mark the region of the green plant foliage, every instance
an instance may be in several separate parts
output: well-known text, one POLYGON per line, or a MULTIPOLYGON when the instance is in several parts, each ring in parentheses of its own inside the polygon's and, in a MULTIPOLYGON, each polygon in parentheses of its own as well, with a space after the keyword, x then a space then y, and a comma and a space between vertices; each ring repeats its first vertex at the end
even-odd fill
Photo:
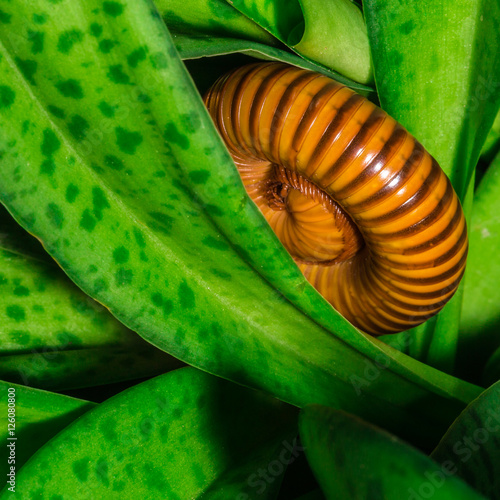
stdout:
MULTIPOLYGON (((95 407, 94 403, 36 389, 29 388, 14 384, 0 381, 0 409, 2 416, 2 426, 0 432, 0 439, 3 444, 0 456, 0 472, 4 479, 12 466, 17 470, 44 444, 73 421, 86 412, 95 407), (8 402, 9 388, 15 389, 15 420, 13 427, 8 428, 8 402), (8 463, 13 449, 15 463, 8 463), (10 441, 9 437, 16 438, 10 441), (12 435, 10 429, 14 429, 12 435)), ((6 482, 2 482, 3 489, 6 482)))
POLYGON ((487 136, 481 152, 481 157, 490 160, 499 152, 500 142, 500 111, 496 117, 490 130, 487 136))
POLYGON ((500 155, 498 155, 487 170, 475 194, 473 211, 469 228, 469 255, 464 287, 464 296, 460 329, 459 357, 462 375, 477 379, 489 357, 500 345, 499 333, 500 325, 500 290, 498 284, 500 277, 499 267, 497 262, 500 240, 500 155))
POLYGON ((500 498, 500 382, 498 382, 485 391, 464 410, 447 432, 431 455, 436 462, 447 465, 457 476, 461 477, 477 490, 489 498, 494 499, 500 498))
MULTIPOLYGON (((463 199, 466 213, 471 213, 473 171, 482 148, 481 173, 498 144, 497 122, 491 127, 500 103, 500 4, 481 0, 450 2, 364 0, 365 25, 359 3, 346 0, 36 0, 12 2, 0 0, 0 200, 16 218, 0 210, 0 366, 2 414, 7 415, 7 388, 16 387, 16 475, 18 498, 119 498, 288 499, 291 482, 280 492, 282 478, 310 474, 304 456, 284 474, 287 464, 296 454, 296 409, 278 400, 302 407, 301 431, 308 459, 325 493, 312 491, 299 500, 400 498, 477 499, 497 494, 499 473, 498 436, 488 419, 499 412, 498 383, 487 391, 425 365, 422 361, 477 382, 493 383, 500 377, 495 256, 497 247, 498 159, 491 165, 475 197, 464 305, 459 294, 441 314, 413 331, 377 340, 354 329, 309 285, 246 194, 233 163, 210 120, 200 96, 216 78, 237 65, 256 60, 278 60, 327 74, 376 101, 369 45, 374 56, 375 76, 382 106, 405 125, 439 160, 463 199), (61 392, 175 370, 135 386, 100 405, 12 384, 18 382, 61 392), (430 451, 469 402, 434 452, 435 462, 397 438, 430 451), (454 446, 472 435, 471 455, 454 446), (181 368, 182 360, 204 370, 181 368), (463 479, 453 476, 448 460, 463 479), (46 250, 23 229, 39 238, 46 250)), ((0 471, 7 472, 9 448, 5 448, 0 471)), ((317 487, 310 475, 306 489, 317 487)), ((12 498, 5 487, 1 498, 12 498)))
POLYGON ((0 377, 4 380, 40 388, 57 390, 96 385, 158 374, 167 371, 169 367, 179 366, 179 362, 151 346, 112 317, 105 309, 79 290, 43 250, 39 243, 22 230, 2 207, 0 214, 0 327, 2 341, 0 352, 0 377))
POLYGON ((206 37, 194 36, 190 34, 182 34, 172 33, 172 38, 181 58, 185 60, 203 57, 210 57, 221 55, 236 53, 242 53, 257 59, 273 61, 279 61, 294 65, 306 69, 319 72, 348 86, 357 92, 370 98, 374 98, 375 94, 372 88, 349 79, 338 73, 322 66, 316 64, 279 48, 239 39, 206 37))
POLYGON ((154 2, 174 39, 178 33, 190 34, 196 37, 221 37, 229 40, 234 39, 249 40, 269 45, 281 45, 277 39, 247 17, 223 0, 155 0, 154 2))
MULTIPOLYGON (((375 66, 375 77, 382 107, 408 129, 434 156, 451 179, 457 193, 464 200, 482 147, 500 105, 500 62, 498 20, 500 16, 500 5, 496 2, 462 0, 450 3, 413 1, 402 3, 398 0, 368 0, 363 4, 375 66)), ((438 320, 415 330, 416 344, 411 352, 423 361, 451 373, 455 366, 461 304, 461 289, 439 315, 438 320)), ((464 208, 469 213, 470 198, 464 208)))
POLYGON ((239 383, 262 389, 296 406, 317 402, 353 411, 412 439, 433 444, 463 407, 480 392, 478 388, 446 376, 411 359, 354 329, 309 285, 246 194, 232 162, 218 136, 156 10, 150 2, 123 2, 111 10, 97 1, 55 3, 48 11, 44 0, 5 9, 10 19, 1 32, 0 86, 9 97, 2 111, 2 143, 5 150, 1 168, 0 198, 25 228, 41 239, 49 252, 81 288, 107 306, 115 316, 156 346, 193 365, 239 383), (43 50, 33 51, 33 39, 28 36, 34 16, 46 16, 43 50), (101 50, 104 40, 114 43, 112 50, 101 50))
MULTIPOLYGON (((69 426, 39 451, 17 476, 17 488, 28 498, 59 496, 63 499, 86 498, 144 498, 193 499, 250 498, 260 486, 257 481, 259 469, 267 469, 274 461, 284 466, 289 459, 296 432, 296 410, 261 393, 249 390, 191 368, 183 368, 140 384, 110 399, 69 426)), ((265 485, 258 498, 274 499, 280 480, 265 485)), ((9 498, 7 492, 0 498, 9 498)))
POLYGON ((485 366, 482 376, 483 383, 486 387, 492 384, 500 379, 500 348, 498 348, 491 356, 485 366))
POLYGON ((371 84, 373 80, 371 60, 366 28, 361 11, 357 5, 347 0, 279 0, 272 2, 264 0, 226 0, 232 5, 292 49, 307 59, 326 66, 351 79, 364 84, 371 84))
POLYGON ((374 500, 380 499, 389 500, 432 498, 438 500, 480 499, 484 498, 425 455, 389 434, 349 414, 321 406, 316 405, 306 407, 302 410, 299 423, 300 431, 308 459, 319 483, 327 499, 374 500))

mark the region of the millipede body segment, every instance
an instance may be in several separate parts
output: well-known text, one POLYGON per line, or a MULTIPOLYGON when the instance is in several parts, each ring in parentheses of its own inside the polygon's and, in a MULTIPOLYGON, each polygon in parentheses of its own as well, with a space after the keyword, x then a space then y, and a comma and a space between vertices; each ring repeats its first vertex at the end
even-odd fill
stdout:
POLYGON ((416 326, 437 313, 454 294, 464 272, 468 246, 465 218, 458 198, 446 176, 437 163, 405 129, 378 107, 346 87, 320 74, 279 63, 256 63, 238 69, 218 80, 205 96, 207 107, 235 162, 247 191, 306 277, 337 310, 359 329, 372 334, 394 333, 416 326))

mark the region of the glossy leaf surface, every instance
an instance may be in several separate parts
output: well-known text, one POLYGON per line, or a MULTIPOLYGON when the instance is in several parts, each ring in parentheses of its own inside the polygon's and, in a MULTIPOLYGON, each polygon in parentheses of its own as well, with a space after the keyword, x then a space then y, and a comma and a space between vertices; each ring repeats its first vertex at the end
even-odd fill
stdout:
POLYGON ((466 408, 449 429, 432 454, 432 458, 440 464, 448 463, 448 467, 453 473, 462 478, 488 498, 495 499, 500 498, 500 382, 497 382, 483 393, 466 408))
POLYGON ((489 357, 500 345, 499 331, 500 327, 500 290, 498 285, 500 278, 500 272, 498 264, 498 251, 500 244, 500 156, 497 156, 485 174, 475 194, 473 210, 469 230, 470 246, 464 288, 464 297, 460 331, 459 355, 463 368, 461 374, 477 379, 489 357))
MULTIPOLYGON (((237 52, 263 60, 278 61, 283 62, 314 71, 319 72, 348 86, 360 94, 373 98, 375 93, 372 88, 349 79, 338 73, 322 66, 316 64, 279 48, 266 45, 259 43, 236 39, 201 36, 173 32, 172 37, 177 50, 182 59, 190 59, 235 53, 237 52)), ((205 65, 205 69, 209 72, 211 68, 205 65)))
POLYGON ((1 167, 0 197, 22 225, 37 236, 75 282, 93 297, 106 305, 121 321, 160 348, 189 363, 213 373, 268 392, 298 406, 317 401, 364 415, 404 435, 419 433, 413 437, 433 444, 466 403, 478 394, 478 388, 439 373, 356 331, 309 285, 246 194, 232 162, 216 132, 159 16, 149 2, 129 2, 101 8, 98 1, 59 3, 48 12, 42 0, 17 7, 1 34, 0 82, 8 98, 2 112, 2 141, 7 147, 1 167), (35 28, 24 22, 34 16, 46 16, 43 50, 33 50, 32 40, 26 36, 13 45, 10 38, 35 28), (103 40, 113 44, 111 51, 102 50, 103 40), (81 33, 67 42, 68 31, 81 33))
MULTIPOLYGON (((240 495, 255 495, 259 469, 267 470, 272 461, 282 465, 291 457, 296 429, 296 410, 261 393, 249 390, 191 368, 183 368, 140 384, 108 400, 66 429, 39 451, 17 476, 17 487, 26 497, 35 498, 43 491, 43 497, 60 494, 63 499, 86 498, 140 498, 198 499, 236 498, 240 495)), ((265 499, 275 498, 274 483, 280 484, 276 475, 276 481, 269 483, 260 496, 265 499)))
POLYGON ((58 390, 113 382, 158 374, 179 363, 146 342, 115 319, 102 307, 76 287, 44 251, 37 241, 23 231, 2 207, 0 211, 0 329, 2 342, 0 348, 0 379, 40 388, 58 390))
POLYGON ((341 498, 356 500, 374 500, 378 499, 391 500, 427 498, 431 497, 437 500, 485 499, 460 480, 442 471, 439 465, 417 450, 393 436, 351 415, 325 407, 314 405, 303 409, 300 416, 300 432, 309 462, 327 499, 334 500, 341 498))
POLYGON ((174 33, 183 33, 198 36, 222 37, 232 39, 250 40, 268 45, 280 45, 279 41, 253 21, 230 5, 224 0, 154 0, 155 5, 170 31, 174 33))
MULTIPOLYGON (((2 414, 2 426, 0 434, 0 438, 3 444, 2 448, 0 469, 3 479, 13 465, 17 474, 24 463, 30 458, 33 453, 65 427, 84 413, 95 407, 95 403, 26 387, 15 384, 0 381, 0 410, 2 414), (9 388, 15 389, 15 411, 14 434, 11 435, 8 426, 8 402, 9 388), (15 446, 13 456, 15 463, 9 465, 8 460, 12 448, 6 446, 14 441, 15 446), (8 440, 9 437, 16 438, 16 440, 8 440)), ((1 488, 4 488, 4 481, 1 488)))
POLYGON ((263 0, 226 0, 232 5, 284 43, 307 59, 331 68, 347 77, 364 84, 372 84, 373 78, 369 46, 363 15, 357 5, 347 0, 282 0, 271 2, 263 0))
MULTIPOLYGON (((451 179, 459 196, 464 200, 482 147, 500 105, 500 94, 497 89, 500 81, 500 35, 498 29, 500 18, 500 7, 498 3, 481 0, 451 2, 413 1, 402 3, 398 0, 368 0, 363 4, 375 67, 375 77, 382 107, 409 130, 437 160, 451 179)), ((426 325, 414 332, 421 346, 415 346, 414 352, 420 359, 449 372, 454 372, 461 304, 461 289, 440 314, 435 324, 426 325)))

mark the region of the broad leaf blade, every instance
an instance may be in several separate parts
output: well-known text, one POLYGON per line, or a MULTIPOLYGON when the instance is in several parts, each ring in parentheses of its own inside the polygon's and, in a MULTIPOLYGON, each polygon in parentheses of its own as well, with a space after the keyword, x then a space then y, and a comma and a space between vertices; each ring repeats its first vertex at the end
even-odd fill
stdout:
POLYGON ((347 0, 286 0, 269 1, 261 0, 226 0, 232 5, 284 43, 307 59, 323 65, 351 79, 364 84, 370 84, 373 80, 371 60, 366 28, 361 11, 357 5, 347 0))
MULTIPOLYGON (((464 200, 483 144, 500 105, 500 93, 496 90, 500 79, 500 36, 497 28, 500 21, 500 7, 498 2, 461 0, 457 2, 410 1, 403 4, 398 0, 368 0, 363 4, 375 66, 375 77, 382 107, 408 129, 428 149, 451 179, 460 199, 464 200)), ((427 354, 419 358, 448 372, 454 371, 461 304, 460 289, 457 295, 440 314, 434 328, 416 330, 418 335, 424 335, 423 343, 428 345, 427 354)))
POLYGON ((441 464, 452 462, 449 467, 457 476, 461 477, 477 490, 489 498, 494 499, 500 498, 500 382, 497 382, 483 393, 466 408, 449 429, 432 454, 432 459, 441 464))
POLYGON ((300 418, 300 432, 309 462, 327 499, 334 500, 341 498, 372 500, 399 500, 403 498, 417 499, 431 496, 437 500, 482 499, 483 497, 457 478, 445 474, 438 465, 420 452, 393 436, 349 414, 320 406, 309 406, 302 410, 300 418))
POLYGON ((0 410, 3 416, 0 438, 3 444, 1 458, 0 472, 4 479, 12 464, 17 473, 25 462, 44 444, 65 427, 84 413, 95 407, 95 403, 26 387, 6 382, 0 381, 0 410), (15 410, 14 434, 10 435, 8 416, 8 407, 12 408, 8 401, 9 388, 15 389, 15 410), (16 462, 9 464, 9 460, 11 447, 5 446, 13 442, 15 446, 13 455, 16 462), (14 437, 15 441, 7 438, 14 437))
MULTIPOLYGON (((107 498, 157 498, 188 499, 235 498, 239 495, 253 494, 252 478, 263 467, 265 471, 271 461, 278 460, 281 452, 285 450, 284 458, 291 455, 286 446, 293 448, 293 437, 296 431, 296 410, 261 393, 246 389, 191 368, 184 368, 140 384, 108 400, 66 429, 39 451, 17 476, 17 488, 27 497, 36 498, 39 491, 43 491, 45 496, 60 495, 65 499, 84 497, 107 498), (51 480, 51 474, 57 475, 58 481, 51 480)), ((274 498, 275 489, 270 485, 262 498, 269 499, 274 498)))
POLYGON ((44 1, 17 4, 1 34, 0 84, 16 93, 2 111, 2 142, 7 147, 1 164, 0 198, 25 228, 37 235, 73 280, 93 297, 105 304, 121 321, 160 348, 189 363, 220 376, 263 390, 298 406, 316 401, 366 416, 406 436, 410 427, 415 438, 432 444, 479 389, 425 367, 353 328, 309 285, 246 193, 233 163, 214 128, 162 22, 150 2, 121 2, 121 7, 103 8, 98 0, 54 4, 48 14, 44 1), (50 18, 50 29, 44 32, 44 50, 33 54, 31 38, 25 37, 12 46, 10 37, 36 28, 25 21, 43 13, 50 18), (112 50, 102 52, 101 41, 113 41, 112 50), (76 185, 79 194, 67 198, 68 186, 76 185), (67 46, 68 31, 82 34, 67 46))
POLYGON ((212 37, 220 37, 254 41, 269 45, 281 45, 277 39, 247 17, 223 0, 155 0, 155 4, 167 26, 172 31, 199 36, 204 35, 212 37))
POLYGON ((470 244, 467 269, 465 277, 463 308, 460 329, 459 358, 462 369, 460 374, 470 379, 478 379, 488 358, 500 345, 498 333, 500 328, 500 290, 498 285, 500 278, 500 271, 497 263, 500 241, 500 155, 497 155, 484 176, 475 194, 473 210, 469 230, 470 244))
POLYGON ((287 52, 281 49, 259 43, 230 38, 221 38, 210 36, 203 36, 180 33, 173 31, 172 35, 174 43, 182 59, 191 59, 203 57, 210 57, 218 55, 230 54, 238 52, 264 60, 279 61, 294 65, 306 69, 319 72, 343 84, 348 86, 360 94, 374 98, 375 94, 372 88, 349 79, 338 73, 323 66, 318 65, 300 57, 292 53, 287 52))
POLYGON ((0 329, 2 342, 0 352, 0 376, 3 380, 45 389, 58 390, 102 384, 159 374, 179 365, 178 361, 156 349, 120 323, 101 306, 87 296, 72 283, 49 257, 38 242, 18 226, 4 209, 0 207, 0 329))

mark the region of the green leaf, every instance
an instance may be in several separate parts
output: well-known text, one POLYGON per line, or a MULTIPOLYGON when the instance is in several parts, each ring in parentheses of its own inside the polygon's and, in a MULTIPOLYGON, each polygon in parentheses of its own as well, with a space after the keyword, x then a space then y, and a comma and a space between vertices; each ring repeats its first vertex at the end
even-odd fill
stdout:
POLYGON ((485 391, 464 410, 447 432, 431 455, 433 459, 444 467, 444 465, 455 474, 465 480, 478 491, 491 499, 500 499, 500 382, 498 382, 485 391))
POLYGON ((468 263, 465 278, 463 307, 460 327, 459 348, 459 357, 462 367, 461 374, 469 379, 478 380, 488 358, 500 345, 498 334, 500 323, 498 308, 500 301, 500 291, 498 285, 500 273, 496 264, 500 245, 500 155, 497 155, 484 176, 474 196, 474 203, 469 232, 469 248, 468 263))
POLYGON ((258 0, 226 0, 233 6, 272 34, 295 51, 307 59, 325 66, 351 79, 364 84, 371 84, 373 80, 370 52, 366 28, 361 11, 357 5, 347 0, 278 0, 274 1, 258 0))
POLYGON ((500 111, 496 117, 484 143, 481 153, 481 157, 485 159, 491 159, 499 152, 500 144, 500 111))
MULTIPOLYGON (((463 0, 448 3, 412 0, 403 4, 398 0, 368 0, 363 4, 375 66, 375 77, 382 107, 409 130, 437 160, 450 178, 460 198, 464 200, 482 147, 500 105, 500 94, 497 89, 500 81, 500 35, 497 28, 500 21, 500 5, 496 2, 463 0)), ((420 343, 426 346, 425 355, 418 348, 419 359, 451 373, 455 364, 462 293, 460 288, 456 295, 440 314, 433 328, 423 326, 415 331, 420 343)))
POLYGON ((3 444, 0 459, 0 472, 4 479, 11 466, 15 467, 16 475, 24 463, 29 459, 31 455, 60 431, 80 416, 94 407, 95 403, 90 402, 40 390, 0 381, 0 409, 2 416, 2 425, 0 435, 0 439, 3 444), (9 421, 9 408, 15 408, 14 422, 9 421), (10 394, 15 394, 15 402, 9 404, 9 398, 10 394), (9 463, 12 448, 15 463, 9 463), (14 393, 8 390, 14 388, 14 393), (10 435, 11 429, 14 434, 10 435))
POLYGON ((65 390, 90 387, 153 376, 178 368, 183 365, 181 361, 140 340, 132 343, 126 343, 120 346, 91 347, 80 347, 76 350, 70 350, 44 347, 26 354, 13 354, 0 357, 0 372, 2 379, 47 390, 61 391, 65 390))
MULTIPOLYGON (((174 43, 182 59, 190 59, 237 53, 245 54, 262 60, 279 61, 294 65, 302 68, 314 71, 319 72, 343 84, 348 86, 357 92, 371 98, 375 98, 375 93, 372 88, 349 79, 340 74, 325 67, 311 62, 296 55, 277 48, 259 43, 236 39, 228 38, 218 38, 211 36, 203 36, 173 32, 172 35, 174 43)), ((210 67, 204 69, 210 70, 210 67)), ((215 82, 214 78, 211 83, 215 82)))
POLYGON ((258 42, 269 45, 279 45, 278 40, 230 5, 224 0, 155 0, 155 4, 167 26, 171 31, 198 36, 203 35, 214 37, 233 38, 258 42))
POLYGON ((489 359, 484 368, 482 379, 485 386, 488 386, 499 380, 500 380, 500 346, 492 355, 489 359))
POLYGON ((422 365, 353 328, 310 286, 250 199, 159 16, 150 2, 122 1, 114 17, 97 0, 52 4, 49 12, 44 1, 40 0, 7 9, 10 21, 0 33, 0 85, 16 94, 1 112, 0 142, 6 149, 1 164, 0 198, 23 226, 42 240, 49 252, 81 288, 109 308, 114 315, 153 344, 180 359, 209 372, 267 392, 298 407, 314 401, 364 415, 404 436, 432 445, 479 389, 422 365), (50 30, 44 31, 44 51, 33 53, 28 31, 36 28, 28 22, 34 15, 50 17, 50 30), (75 29, 83 36, 60 52, 60 41, 75 29), (115 44, 110 52, 101 51, 100 41, 111 40, 115 44), (66 198, 70 184, 78 186, 78 197, 66 198))
POLYGON ((64 274, 43 250, 39 244, 16 224, 4 209, 0 208, 0 328, 1 336, 0 377, 4 380, 45 389, 59 390, 113 382, 158 374, 178 365, 177 361, 156 349, 119 323, 100 305, 81 292, 64 274))
POLYGON ((142 383, 108 400, 67 428, 40 450, 18 474, 16 487, 27 498, 37 498, 43 490, 43 496, 61 495, 62 499, 90 497, 100 498, 162 498, 177 499, 248 498, 264 485, 263 498, 273 498, 278 480, 268 484, 259 478, 259 470, 277 470, 279 464, 283 471, 292 454, 296 427, 296 410, 261 393, 249 390, 191 368, 184 368, 142 383))
POLYGON ((497 90, 500 84, 500 34, 497 28, 500 17, 500 5, 496 2, 487 2, 483 0, 463 0, 447 3, 413 0, 402 4, 397 0, 366 0, 364 8, 375 65, 375 77, 382 107, 408 129, 431 153, 450 177, 459 196, 463 199, 484 142, 500 106, 500 94, 497 90))
POLYGON ((414 500, 431 497, 436 500, 480 499, 484 498, 461 481, 417 450, 393 436, 349 414, 321 406, 316 405, 306 407, 302 410, 299 421, 300 432, 307 457, 319 483, 328 500, 336 500, 340 498, 358 500, 399 500, 403 498, 414 500))

